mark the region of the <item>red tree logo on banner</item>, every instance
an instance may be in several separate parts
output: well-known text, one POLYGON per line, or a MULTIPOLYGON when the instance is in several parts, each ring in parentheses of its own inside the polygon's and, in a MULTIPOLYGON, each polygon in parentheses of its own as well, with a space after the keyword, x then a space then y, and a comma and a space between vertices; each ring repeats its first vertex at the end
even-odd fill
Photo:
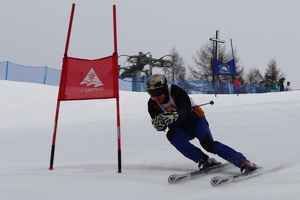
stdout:
POLYGON ((84 80, 80 83, 81 85, 86 84, 87 86, 92 85, 94 85, 94 87, 98 87, 103 86, 103 84, 95 72, 93 68, 91 68, 91 70, 89 72, 86 76, 84 80))

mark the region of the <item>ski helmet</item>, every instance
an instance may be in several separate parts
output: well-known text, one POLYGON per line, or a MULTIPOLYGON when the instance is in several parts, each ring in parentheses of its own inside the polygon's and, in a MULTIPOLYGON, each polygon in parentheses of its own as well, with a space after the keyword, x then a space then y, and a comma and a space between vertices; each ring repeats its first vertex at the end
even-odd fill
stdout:
POLYGON ((147 86, 147 90, 148 92, 154 90, 160 89, 164 89, 167 85, 167 80, 165 76, 160 74, 157 74, 153 75, 149 76, 149 77, 146 84, 147 86))

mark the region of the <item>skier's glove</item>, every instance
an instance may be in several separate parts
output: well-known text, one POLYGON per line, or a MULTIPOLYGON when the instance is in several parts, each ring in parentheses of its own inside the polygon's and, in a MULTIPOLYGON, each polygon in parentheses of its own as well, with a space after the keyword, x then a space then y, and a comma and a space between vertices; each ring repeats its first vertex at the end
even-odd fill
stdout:
POLYGON ((177 112, 165 112, 161 114, 160 115, 165 124, 171 124, 176 121, 179 117, 179 113, 177 112))
POLYGON ((159 115, 155 116, 152 120, 152 124, 154 128, 158 131, 163 131, 165 130, 167 126, 161 116, 162 115, 159 115))

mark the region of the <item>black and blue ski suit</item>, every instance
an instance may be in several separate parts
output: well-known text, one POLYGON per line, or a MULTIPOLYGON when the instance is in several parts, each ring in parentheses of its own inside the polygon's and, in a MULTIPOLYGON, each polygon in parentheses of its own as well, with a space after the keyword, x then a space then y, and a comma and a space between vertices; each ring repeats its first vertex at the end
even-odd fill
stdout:
POLYGON ((197 163, 201 160, 200 159, 208 156, 197 147, 193 145, 190 141, 197 137, 201 145, 206 151, 217 155, 238 167, 240 167, 246 159, 242 153, 236 151, 230 147, 219 142, 214 140, 211 133, 208 122, 205 117, 204 112, 200 107, 196 105, 193 101, 188 95, 185 90, 180 87, 173 84, 168 86, 164 93, 166 97, 165 98, 163 103, 159 104, 151 98, 149 99, 148 104, 148 111, 152 119, 156 116, 160 114, 165 111, 175 111, 179 113, 179 119, 172 123, 168 125, 168 130, 166 136, 167 138, 174 147, 186 157, 192 160, 197 163))

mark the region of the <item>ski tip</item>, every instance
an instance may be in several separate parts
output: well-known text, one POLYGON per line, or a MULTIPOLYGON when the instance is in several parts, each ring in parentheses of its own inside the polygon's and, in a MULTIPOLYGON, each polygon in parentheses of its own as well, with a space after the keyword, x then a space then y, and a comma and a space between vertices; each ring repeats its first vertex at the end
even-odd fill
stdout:
POLYGON ((228 183, 232 182, 239 181, 247 179, 254 177, 255 177, 261 174, 260 172, 259 174, 260 169, 262 169, 263 168, 258 166, 255 170, 247 172, 248 173, 239 173, 235 175, 225 176, 216 176, 211 179, 211 185, 214 186, 218 186, 224 183, 228 183))

